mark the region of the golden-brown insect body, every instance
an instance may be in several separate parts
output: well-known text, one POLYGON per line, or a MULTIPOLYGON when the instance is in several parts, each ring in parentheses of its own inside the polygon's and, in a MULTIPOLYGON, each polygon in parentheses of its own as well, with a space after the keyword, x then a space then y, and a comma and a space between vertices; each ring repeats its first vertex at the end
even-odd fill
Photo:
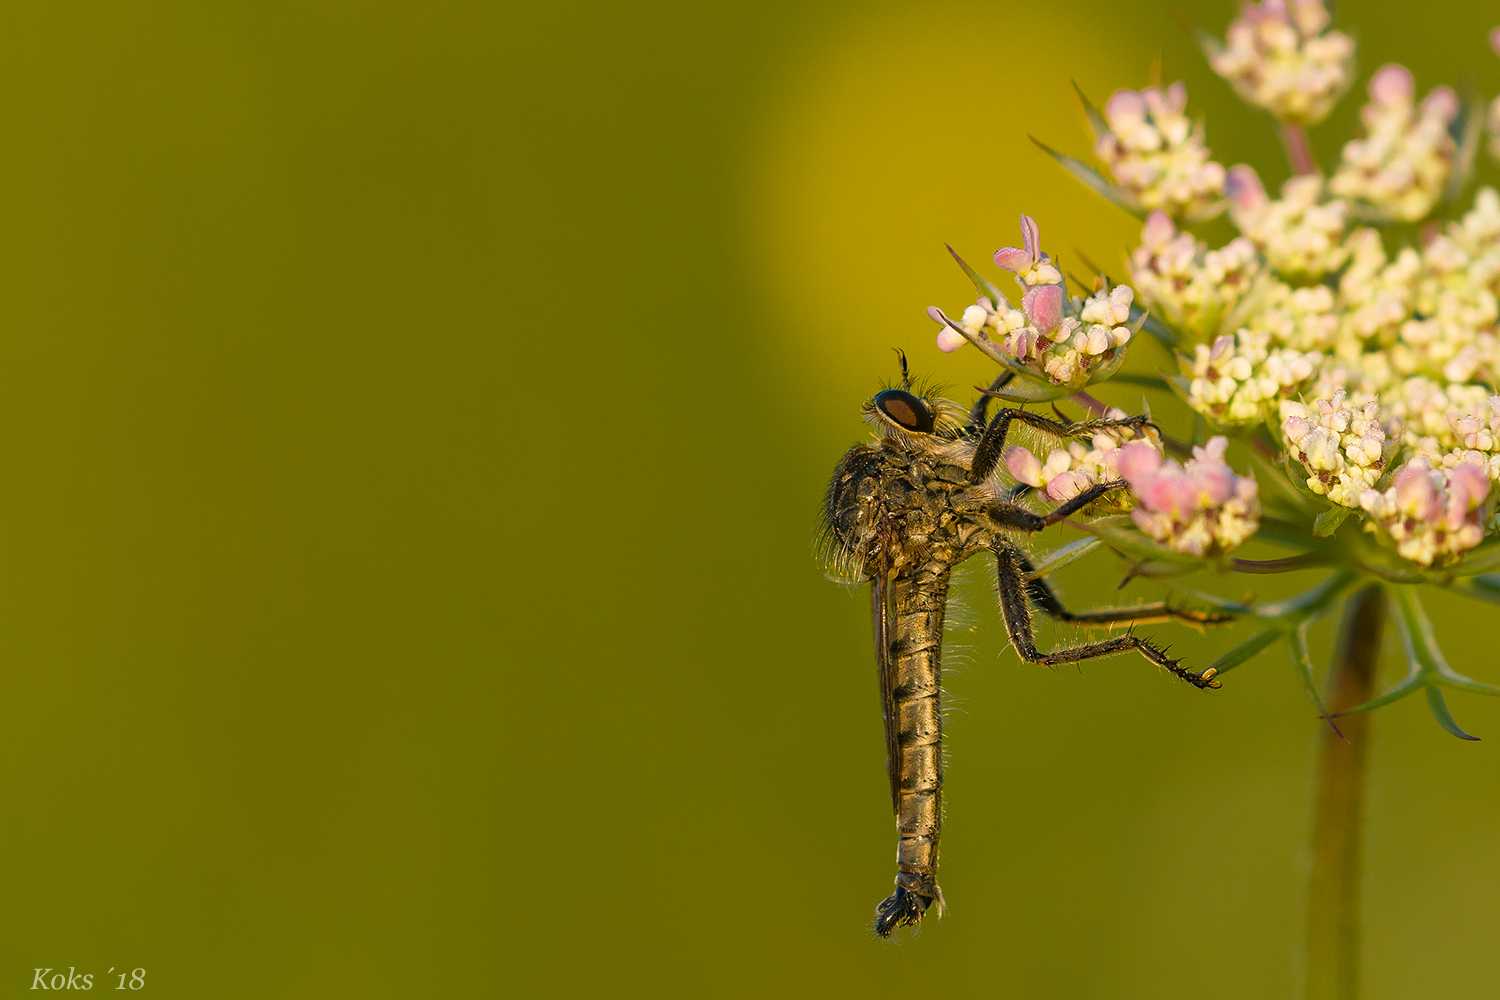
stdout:
POLYGON ((1031 617, 1032 605, 1058 619, 1092 626, 1176 619, 1203 625, 1225 620, 1225 616, 1155 605, 1083 614, 1069 613, 1010 537, 1017 532, 1034 532, 1056 523, 1125 485, 1117 482, 1092 486, 1043 516, 1011 502, 994 475, 1012 421, 1062 440, 1113 427, 1143 425, 1143 418, 1065 423, 1022 410, 1004 409, 986 424, 985 399, 962 422, 952 404, 912 394, 904 378, 902 389, 886 389, 865 406, 877 430, 876 444, 851 447, 837 466, 828 488, 823 516, 832 567, 844 578, 871 583, 873 629, 881 689, 888 775, 899 836, 896 889, 877 909, 875 931, 883 937, 902 924, 917 922, 935 903, 940 914, 943 896, 936 880, 942 813, 941 643, 947 592, 952 569, 981 550, 995 556, 1002 617, 1015 650, 1027 661, 1054 664, 1135 651, 1199 687, 1218 687, 1212 675, 1191 674, 1151 642, 1129 634, 1046 654, 1035 647, 1031 617))

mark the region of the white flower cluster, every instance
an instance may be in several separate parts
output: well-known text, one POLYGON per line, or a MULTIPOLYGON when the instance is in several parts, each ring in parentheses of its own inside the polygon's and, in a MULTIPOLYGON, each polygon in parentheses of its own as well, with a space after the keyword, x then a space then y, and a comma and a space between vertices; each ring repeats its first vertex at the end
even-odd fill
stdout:
POLYGON ((1413 305, 1414 316, 1402 324, 1400 336, 1392 348, 1392 363, 1397 372, 1436 374, 1451 382, 1467 382, 1482 377, 1491 378, 1500 367, 1500 344, 1492 331, 1500 310, 1494 289, 1500 274, 1500 255, 1492 251, 1473 255, 1449 235, 1440 235, 1431 240, 1422 252, 1423 268, 1418 277, 1413 305))
POLYGON ((1349 265, 1339 280, 1340 352, 1357 354, 1366 346, 1387 346, 1394 343, 1401 325, 1412 313, 1416 282, 1422 267, 1422 258, 1413 248, 1403 248, 1394 261, 1388 261, 1379 232, 1373 229, 1361 229, 1352 234, 1348 242, 1351 251, 1349 265))
POLYGON ((1005 341, 1007 352, 1019 359, 1041 369, 1053 383, 1081 388, 1088 382, 1091 370, 1114 360, 1130 341, 1132 332, 1128 324, 1133 291, 1129 285, 1117 285, 1081 301, 1075 296, 1071 302, 1077 315, 1064 315, 1053 334, 1044 336, 1029 328, 1012 333, 1005 341))
POLYGON ((1316 281, 1345 264, 1349 254, 1344 238, 1348 206, 1343 200, 1327 200, 1323 179, 1316 175, 1294 176, 1283 185, 1280 200, 1269 200, 1258 177, 1250 166, 1239 165, 1231 169, 1227 184, 1232 222, 1265 254, 1268 265, 1280 275, 1300 283, 1316 281))
POLYGON ((1242 545, 1259 527, 1260 511, 1257 482, 1251 477, 1238 477, 1224 460, 1227 438, 1218 435, 1193 451, 1193 458, 1184 464, 1164 459, 1160 451, 1141 441, 1123 447, 1116 463, 1120 474, 1128 483, 1139 504, 1130 516, 1141 531, 1176 551, 1203 557, 1213 552, 1226 553, 1242 545))
POLYGON ((1178 81, 1164 91, 1156 88, 1115 91, 1102 111, 1109 129, 1096 137, 1095 154, 1109 169, 1115 185, 1143 210, 1163 210, 1174 218, 1204 218, 1215 214, 1223 194, 1226 173, 1222 165, 1212 160, 1200 134, 1185 113, 1187 95, 1185 85, 1178 81))
POLYGON ((1255 303, 1255 309, 1247 319, 1246 326, 1250 331, 1268 333, 1273 344, 1301 351, 1321 352, 1331 350, 1337 342, 1339 331, 1339 315, 1335 293, 1322 284, 1296 288, 1272 279, 1266 283, 1255 303))
MULTIPOLYGON (((1400 556, 1425 566, 1449 565, 1500 525, 1489 513, 1500 495, 1500 378, 1500 192, 1483 188, 1464 217, 1441 226, 1429 218, 1457 188, 1459 101, 1451 89, 1437 86, 1418 102, 1412 73, 1395 63, 1375 71, 1361 115, 1365 134, 1346 145, 1330 180, 1318 175, 1300 126, 1322 119, 1350 80, 1352 42, 1330 29, 1326 0, 1249 0, 1223 48, 1207 43, 1215 68, 1247 98, 1281 118, 1295 175, 1273 200, 1251 167, 1218 168, 1185 114, 1185 89, 1118 91, 1110 100, 1096 151, 1109 167, 1122 198, 1152 209, 1130 261, 1130 280, 1140 302, 1178 335, 1182 375, 1173 385, 1211 425, 1248 427, 1271 420, 1289 463, 1301 463, 1308 490, 1362 516, 1368 529, 1386 535, 1400 556), (1213 250, 1177 226, 1212 217, 1222 198, 1240 236, 1213 250), (1391 248, 1379 228, 1354 228, 1362 219, 1377 225, 1413 223, 1418 246, 1391 248)), ((1218 479, 1223 449, 1187 469, 1165 460, 1159 451, 1128 443, 1115 462, 1141 502, 1132 515, 1142 531, 1182 550, 1202 553, 1227 547, 1213 529, 1189 527, 1200 513, 1188 486, 1212 492, 1217 505, 1231 497, 1218 479)), ((1105 474, 1096 450, 1080 445, 1042 460, 1017 452, 1018 469, 1048 492, 1064 492, 1105 474)), ((1490 107, 1492 150, 1500 159, 1500 102, 1490 107)), ((1412 239, 1400 227, 1387 230, 1398 240, 1412 239)), ((1060 325, 1058 342, 1072 343, 1060 325)), ((1500 27, 1491 43, 1500 52, 1500 27)))
MULTIPOLYGON (((1379 400, 1383 424, 1393 417, 1406 418, 1411 447, 1419 437, 1446 434, 1450 412, 1471 413, 1485 396, 1481 385, 1500 378, 1500 196, 1489 187, 1479 192, 1472 210, 1418 250, 1406 248, 1390 260, 1376 229, 1359 229, 1344 241, 1345 264, 1335 286, 1325 283, 1296 287, 1263 275, 1249 292, 1231 293, 1242 302, 1231 317, 1240 327, 1233 343, 1222 337, 1182 363, 1190 378, 1189 401, 1196 409, 1222 423, 1250 423, 1272 414, 1267 404, 1306 393, 1305 398, 1327 400, 1344 389, 1351 406, 1379 400), (1430 423, 1437 431, 1420 431, 1430 423)), ((1145 299, 1150 288, 1165 319, 1186 334, 1198 334, 1183 310, 1158 290, 1169 254, 1158 235, 1147 232, 1132 260, 1145 299)), ((1426 452, 1437 462, 1442 455, 1429 446, 1426 452)))
MULTIPOLYGON (((985 297, 966 308, 958 325, 971 334, 988 337, 1000 344, 1005 353, 1061 382, 1071 381, 1081 368, 1090 366, 1080 358, 1101 355, 1130 341, 1129 327, 1092 325, 1086 331, 1078 317, 1064 316, 1045 332, 1040 329, 1038 320, 1019 309, 996 310, 985 297)), ((966 342, 962 335, 950 328, 939 333, 939 347, 946 350, 956 348, 966 342)), ((1128 321, 1131 290, 1128 286, 1117 286, 1112 294, 1124 301, 1123 315, 1128 321)))
POLYGON ((1424 377, 1414 377, 1404 381, 1385 397, 1386 410, 1405 422, 1404 444, 1415 455, 1427 458, 1436 467, 1450 468, 1468 461, 1483 469, 1491 479, 1500 482, 1500 396, 1492 396, 1485 386, 1462 384, 1443 384, 1424 377))
MULTIPOLYGON (((981 297, 976 303, 965 308, 958 325, 970 334, 987 336, 998 335, 991 339, 1002 339, 1014 331, 1024 328, 1028 321, 1024 313, 1018 309, 997 309, 987 298, 981 297)), ((946 352, 957 349, 968 341, 957 331, 947 327, 939 331, 938 346, 946 352)))
POLYGON ((1402 421, 1405 430, 1404 443, 1416 452, 1436 458, 1459 443, 1453 422, 1464 414, 1479 413, 1486 404, 1488 393, 1484 386, 1438 382, 1422 375, 1395 382, 1387 391, 1380 394, 1380 400, 1386 412, 1402 421))
POLYGON ((1407 222, 1422 219, 1433 209, 1447 184, 1455 155, 1455 143, 1448 130, 1460 110, 1457 98, 1450 88, 1438 87, 1431 91, 1419 106, 1414 106, 1414 82, 1410 72, 1397 64, 1388 64, 1375 73, 1369 86, 1371 100, 1360 113, 1368 135, 1344 145, 1340 164, 1328 186, 1334 195, 1364 204, 1374 216, 1407 222))
POLYGON ((1260 4, 1246 3, 1241 17, 1229 25, 1224 46, 1210 45, 1208 54, 1213 70, 1226 79, 1247 102, 1265 108, 1279 119, 1310 124, 1321 122, 1349 86, 1352 76, 1355 48, 1353 40, 1338 31, 1327 31, 1331 18, 1322 0, 1291 0, 1290 11, 1286 0, 1267 0, 1260 4))
MULTIPOLYGON (((1121 449, 1128 442, 1141 441, 1160 452, 1162 447, 1156 431, 1148 426, 1140 433, 1128 425, 1096 431, 1086 443, 1081 440, 1071 441, 1066 449, 1052 449, 1044 462, 1023 446, 1007 447, 1004 456, 1005 466, 1017 480, 1042 490, 1047 497, 1056 502, 1068 500, 1095 483, 1115 481, 1120 478, 1117 464, 1121 449)), ((1108 500, 1100 500, 1102 506, 1120 510, 1129 509, 1129 497, 1122 494, 1108 500)), ((1121 409, 1110 409, 1104 414, 1107 420, 1123 420, 1128 415, 1121 409)))
POLYGON ((1194 408, 1225 426, 1261 422, 1277 410, 1279 402, 1297 395, 1316 375, 1321 358, 1319 354, 1272 346, 1269 333, 1241 329, 1237 334, 1220 336, 1211 346, 1197 345, 1193 361, 1184 364, 1191 376, 1188 391, 1188 403, 1194 408))
POLYGON ((1450 451, 1439 457, 1443 467, 1450 468, 1462 463, 1474 464, 1484 469, 1490 481, 1500 482, 1500 396, 1488 396, 1484 407, 1475 407, 1471 410, 1450 412, 1449 421, 1458 442, 1450 451))
POLYGON ((1339 391, 1330 400, 1317 399, 1312 407, 1288 400, 1280 405, 1284 441, 1292 458, 1303 465, 1308 473, 1306 484, 1311 491, 1345 507, 1360 507, 1360 496, 1377 484, 1399 444, 1399 420, 1382 421, 1378 402, 1372 400, 1357 408, 1346 405, 1344 392, 1339 391))
POLYGON ((1053 383, 1080 389, 1087 385, 1096 368, 1115 362, 1134 336, 1128 324, 1132 289, 1122 284, 1082 302, 1075 296, 1072 308, 1078 315, 1065 315, 1049 333, 1041 333, 1032 317, 1017 309, 997 310, 985 299, 966 308, 957 325, 935 309, 934 319, 946 326, 938 335, 938 347, 949 352, 968 342, 955 326, 971 334, 997 341, 1004 352, 1053 383))
POLYGON ((1500 268, 1500 195, 1493 187, 1484 187, 1477 191, 1472 209, 1456 222, 1448 225, 1447 234, 1459 247, 1473 258, 1486 258, 1485 272, 1487 276, 1493 276, 1500 268))
POLYGON ((996 357, 995 346, 1043 380, 1074 389, 1083 389, 1102 367, 1120 362, 1133 333, 1129 323, 1134 291, 1127 285, 1108 286, 1103 280, 1095 294, 1085 299, 1066 299, 1060 272, 1041 248, 1039 226, 1029 215, 1021 216, 1023 247, 1004 247, 994 255, 997 266, 1012 273, 1024 291, 1020 310, 1012 309, 1002 298, 993 302, 988 291, 955 322, 936 307, 929 307, 929 316, 941 326, 936 346, 949 353, 974 340, 996 357))
POLYGON ((1481 468, 1469 463, 1460 463, 1451 468, 1435 468, 1425 456, 1418 456, 1399 469, 1389 490, 1367 490, 1360 496, 1360 506, 1372 516, 1374 524, 1391 537, 1400 556, 1424 566, 1450 565, 1483 540, 1485 523, 1488 518, 1490 481, 1481 468))
POLYGON ((1145 306, 1157 308, 1171 325, 1199 341, 1211 338, 1262 273, 1261 261, 1252 243, 1240 237, 1219 250, 1209 250, 1189 233, 1179 232, 1165 212, 1156 211, 1149 216, 1142 231, 1142 245, 1130 256, 1131 280, 1145 306))

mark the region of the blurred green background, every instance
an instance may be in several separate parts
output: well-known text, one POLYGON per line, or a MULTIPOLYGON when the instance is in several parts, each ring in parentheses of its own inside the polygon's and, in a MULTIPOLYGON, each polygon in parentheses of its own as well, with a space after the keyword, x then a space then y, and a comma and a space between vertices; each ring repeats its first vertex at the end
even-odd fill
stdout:
MULTIPOLYGON (((1211 76, 1164 6, 733 1, 716 4, 141 4, 12 8, 0 39, 0 266, 3 595, 0 743, 6 872, 0 883, 0 983, 25 990, 38 966, 93 974, 95 989, 138 967, 161 996, 780 996, 1273 997, 1295 992, 1315 721, 1280 652, 1262 655, 1207 697, 1131 660, 1055 672, 1018 664, 1000 630, 983 568, 963 578, 951 676, 949 791, 942 874, 951 916, 901 944, 873 942, 866 926, 893 873, 894 852, 865 595, 828 583, 813 556, 813 514, 832 465, 863 433, 857 406, 893 368, 892 346, 961 395, 986 372, 976 356, 936 354, 926 305, 961 306, 969 293, 942 240, 980 262, 1034 213, 1049 247, 1116 265, 1136 227, 1043 160, 1025 133, 1078 153, 1089 146, 1068 79, 1095 95, 1146 83, 1152 58, 1187 83, 1220 160, 1279 164, 1275 133, 1211 76)), ((1485 996, 1500 990, 1499 704, 1456 696, 1449 704, 1479 745, 1452 740, 1413 699, 1380 712, 1375 725, 1366 909, 1368 997, 1485 996)), ((1473 77, 1486 95, 1500 89, 1487 5, 1466 1, 1427 21, 1406 5, 1347 5, 1365 69, 1400 58, 1426 87, 1473 77)), ((1430 603, 1455 666, 1494 682, 1496 610, 1436 595, 1430 603)), ((1076 604, 1109 599, 1118 568, 1106 559, 1073 568, 1060 581, 1076 604)), ((1355 99, 1314 137, 1325 159, 1352 133, 1355 99)), ((1172 638, 1201 665, 1235 638, 1186 632, 1172 638)), ((1231 5, 1194 0, 1192 16, 1219 31, 1231 5)))

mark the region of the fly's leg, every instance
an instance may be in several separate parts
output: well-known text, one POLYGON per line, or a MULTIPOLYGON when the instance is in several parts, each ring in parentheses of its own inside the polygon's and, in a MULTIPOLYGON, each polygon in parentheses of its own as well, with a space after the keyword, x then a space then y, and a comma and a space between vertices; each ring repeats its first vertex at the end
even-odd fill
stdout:
POLYGON ((1073 514, 1111 492, 1128 487, 1122 479, 1110 482, 1097 483, 1086 488, 1045 515, 1039 515, 1013 504, 997 504, 989 508, 988 515, 999 527, 1016 529, 1029 532, 1036 532, 1061 522, 1073 514))
POLYGON ((1164 601, 1132 607, 1079 613, 1070 612, 1063 605, 1050 585, 1042 578, 1029 578, 1035 568, 1020 551, 1013 551, 1012 556, 1027 576, 1026 593, 1031 602, 1055 620, 1087 626, 1104 626, 1129 623, 1146 623, 1176 621, 1191 625, 1206 626, 1230 623, 1234 616, 1226 612, 1175 607, 1164 601))
POLYGON ((1221 685, 1212 669, 1197 674, 1181 667, 1178 660, 1169 657, 1165 651, 1148 640, 1129 634, 1079 646, 1043 653, 1036 648, 1030 606, 1030 584, 1037 581, 1027 581, 1026 560, 1020 552, 1009 546, 1002 546, 997 553, 999 598, 1003 618, 1010 640, 1020 656, 1027 661, 1044 665, 1070 663, 1134 651, 1198 688, 1217 688, 1221 685))
POLYGON ((1098 430, 1128 427, 1138 431, 1150 423, 1146 416, 1134 416, 1118 419, 1092 419, 1079 422, 1060 421, 1026 410, 1008 407, 999 410, 984 431, 976 448, 968 476, 970 484, 982 483, 994 470, 1002 455, 1011 422, 1016 421, 1058 439, 1074 438, 1098 430))
POLYGON ((991 384, 988 390, 983 390, 971 409, 964 430, 966 435, 973 436, 980 434, 985 428, 988 421, 988 410, 992 396, 1014 379, 1015 373, 1011 371, 1001 372, 991 384))

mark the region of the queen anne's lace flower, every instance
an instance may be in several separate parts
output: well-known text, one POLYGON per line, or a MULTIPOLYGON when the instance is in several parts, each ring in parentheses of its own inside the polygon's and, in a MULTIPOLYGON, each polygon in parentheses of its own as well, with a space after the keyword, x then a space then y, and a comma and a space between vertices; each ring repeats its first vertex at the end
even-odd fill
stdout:
MULTIPOLYGON (((1293 637, 1341 591, 1357 595, 1345 623, 1354 623, 1378 584, 1399 585, 1394 603, 1414 668, 1378 705, 1425 685, 1437 720, 1460 736, 1434 685, 1481 689, 1443 665, 1410 583, 1452 586, 1482 597, 1500 585, 1500 347, 1500 192, 1485 187, 1456 221, 1449 205, 1467 184, 1478 120, 1443 86, 1418 101, 1411 73, 1396 64, 1380 68, 1369 82, 1363 136, 1349 143, 1326 181, 1303 127, 1323 118, 1351 80, 1353 45, 1330 27, 1326 0, 1249 0, 1223 46, 1204 41, 1215 69, 1245 97, 1277 116, 1292 176, 1273 199, 1251 167, 1220 168, 1186 114, 1184 87, 1115 92, 1101 114, 1084 102, 1109 178, 1070 156, 1044 149, 1096 193, 1145 219, 1140 244, 1128 257, 1130 287, 1101 284, 1087 299, 1065 298, 1060 270, 1040 249, 1035 224, 1025 219, 1023 247, 1002 249, 995 262, 1016 276, 1025 293, 1017 310, 967 266, 982 298, 966 312, 938 338, 945 349, 971 341, 1006 369, 989 394, 1025 404, 1068 396, 1097 413, 1101 406, 1082 386, 1115 374, 1133 326, 1175 350, 1182 374, 1167 381, 1200 417, 1193 427, 1232 427, 1283 489, 1269 543, 1294 553, 1226 560, 1261 524, 1257 485, 1225 463, 1226 437, 1214 437, 1183 464, 1165 457, 1183 448, 1143 417, 1128 421, 1136 430, 1089 435, 1096 424, 1053 423, 1012 410, 981 431, 977 415, 938 445, 973 450, 982 471, 999 458, 1023 486, 995 496, 1034 511, 1001 520, 1046 526, 1067 515, 1109 548, 1136 561, 1129 575, 1226 571, 1276 573, 1332 565, 1323 582, 1295 598, 1256 606, 1257 614, 1286 616, 1275 632, 1293 637), (1012 421, 1068 442, 1045 453, 1013 445, 997 456, 998 433, 1012 421), (1241 235, 1216 250, 1180 228, 1211 219, 1226 207, 1241 235), (1130 322, 1133 298, 1151 314, 1130 322), (1131 495, 1102 486, 1125 479, 1131 495), (1095 520, 1106 509, 1130 515, 1095 520)), ((1051 570, 1088 551, 1092 543, 1057 551, 1037 571, 1051 570)), ((1500 159, 1499 97, 1490 107, 1491 151, 1500 159)), ((1222 662, 1231 664, 1275 635, 1261 632, 1222 662)), ((1141 371, 1128 382, 1163 388, 1141 371)), ((1305 680, 1307 651, 1292 642, 1305 680)))
POLYGON ((1289 10, 1286 0, 1266 0, 1261 4, 1245 3, 1242 16, 1229 26, 1223 48, 1211 44, 1208 57, 1214 70, 1232 84, 1244 100, 1268 110, 1279 119, 1314 124, 1323 120, 1348 86, 1352 76, 1355 47, 1351 38, 1339 32, 1326 30, 1331 20, 1322 0, 1292 0, 1289 10))
POLYGON ((1491 482, 1482 467, 1464 462, 1449 468, 1434 468, 1429 459, 1420 455, 1398 470, 1390 490, 1367 490, 1360 496, 1360 506, 1373 517, 1374 523, 1394 541, 1399 555, 1424 566, 1448 566, 1483 540, 1491 482))
POLYGON ((1264 253, 1271 268, 1288 279, 1302 283, 1318 280, 1343 265, 1349 252, 1344 240, 1347 206, 1343 200, 1326 200, 1323 179, 1317 175, 1295 176, 1283 184, 1281 200, 1269 200, 1254 169, 1240 165, 1231 169, 1227 183, 1231 218, 1240 231, 1264 253))
POLYGON ((1351 251, 1350 264, 1339 280, 1340 353, 1357 355, 1367 346, 1387 346, 1395 340, 1401 325, 1410 315, 1416 292, 1416 285, 1422 264, 1420 255, 1411 248, 1404 248, 1393 262, 1388 260, 1378 230, 1361 228, 1347 240, 1351 251))
MULTIPOLYGON (((1456 244, 1476 259, 1486 257, 1500 249, 1500 195, 1495 188, 1487 186, 1476 191, 1473 207, 1459 220, 1448 225, 1447 233, 1456 244)), ((1494 275, 1496 268, 1489 268, 1490 273, 1494 275)))
POLYGON ((1247 319, 1247 329, 1269 334, 1274 347, 1287 347, 1306 352, 1322 352, 1332 349, 1337 342, 1339 327, 1339 317, 1335 293, 1324 284, 1295 288, 1278 281, 1268 281, 1256 303, 1256 308, 1247 319))
POLYGON ((1420 375, 1397 382, 1379 397, 1386 412, 1402 421, 1405 445, 1417 453, 1436 457, 1459 445, 1459 437, 1453 426, 1453 415, 1486 412, 1488 393, 1484 386, 1443 383, 1420 375))
POLYGON ((1448 234, 1435 236, 1422 251, 1422 268, 1416 284, 1412 318, 1403 323, 1399 339, 1392 348, 1392 364, 1402 374, 1423 373, 1441 377, 1453 383, 1492 378, 1500 358, 1500 346, 1492 330, 1500 311, 1500 305, 1493 289, 1500 256, 1482 251, 1476 257, 1448 234))
POLYGON ((1401 382, 1397 390, 1387 394, 1385 405, 1389 412, 1400 415, 1406 422, 1405 445, 1413 454, 1427 458, 1435 466, 1452 467, 1462 462, 1469 462, 1482 467, 1491 478, 1500 481, 1500 396, 1489 395, 1486 387, 1473 385, 1443 385, 1421 376, 1401 382))
POLYGON ((1005 247, 995 254, 996 264, 1015 275, 1024 292, 1020 309, 1002 308, 985 297, 966 309, 957 323, 933 306, 928 315, 942 326, 936 342, 942 351, 955 351, 971 338, 996 341, 999 350, 1052 384, 1082 389, 1099 367, 1118 361, 1134 334, 1129 324, 1134 291, 1128 285, 1102 286, 1092 297, 1066 299, 1059 271, 1040 247, 1039 227, 1031 217, 1022 215, 1023 247, 1005 247))
POLYGON ((1131 515, 1134 523, 1145 533, 1174 550, 1202 557, 1213 552, 1225 553, 1239 547, 1258 528, 1260 513, 1257 484, 1253 478, 1236 476, 1223 458, 1228 442, 1222 435, 1210 439, 1205 446, 1193 448, 1193 457, 1184 466, 1171 459, 1164 460, 1160 451, 1141 441, 1126 445, 1117 460, 1117 468, 1139 502, 1131 515))
POLYGON ((1345 144, 1339 168, 1328 185, 1335 195, 1362 203, 1382 217, 1414 222, 1431 212, 1447 183, 1455 154, 1455 143, 1448 131, 1460 108, 1454 91, 1442 86, 1431 91, 1419 106, 1414 106, 1414 84, 1410 71, 1391 63, 1377 71, 1369 86, 1371 101, 1360 110, 1368 135, 1345 144))
POLYGON ((1373 400, 1358 408, 1346 406, 1344 392, 1339 391, 1329 400, 1319 399, 1310 407, 1294 402, 1283 402, 1280 408, 1284 441, 1292 458, 1302 464, 1309 474, 1305 483, 1309 490, 1345 507, 1359 507, 1361 494, 1374 486, 1383 474, 1399 443, 1399 421, 1381 422, 1379 404, 1373 400))
POLYGON ((1085 300, 1073 299, 1072 306, 1077 315, 1064 316, 1052 334, 1033 338, 1019 332, 1006 341, 1006 350, 1019 360, 1039 368, 1055 384, 1081 387, 1087 383, 1092 369, 1112 362, 1131 340, 1132 332, 1128 324, 1133 291, 1129 286, 1120 285, 1100 292, 1085 300))
POLYGON ((1142 244, 1131 256, 1131 280, 1144 305, 1157 307, 1170 324, 1198 340, 1207 339, 1219 330, 1223 320, 1248 292, 1262 271, 1256 248, 1247 240, 1238 238, 1219 250, 1209 250, 1189 233, 1179 232, 1166 213, 1157 211, 1149 215, 1142 232, 1142 244))
POLYGON ((1485 406, 1478 406, 1468 410, 1450 410, 1448 420, 1458 443, 1446 453, 1435 457, 1433 462, 1439 462, 1448 469, 1462 463, 1472 464, 1484 469, 1491 481, 1500 482, 1500 396, 1488 396, 1485 406))
POLYGON ((1315 376, 1320 359, 1317 354, 1285 348, 1272 348, 1270 334, 1242 328, 1235 336, 1220 336, 1212 346, 1198 345, 1189 368, 1192 377, 1188 388, 1188 402, 1193 408, 1225 425, 1256 423, 1275 413, 1278 402, 1293 396, 1315 376))
POLYGON ((1023 247, 1005 247, 995 253, 994 260, 997 266, 1014 274, 1018 282, 1029 291, 1038 286, 1056 285, 1062 283, 1062 276, 1047 254, 1040 249, 1039 226, 1031 216, 1023 214, 1021 219, 1023 247))
POLYGON ((1201 135, 1184 112, 1187 98, 1185 85, 1178 81, 1164 91, 1154 88, 1115 91, 1102 111, 1109 128, 1096 138, 1095 153, 1108 168, 1116 185, 1128 198, 1145 210, 1162 209, 1176 219, 1208 215, 1223 196, 1225 171, 1222 165, 1211 160, 1201 135))

